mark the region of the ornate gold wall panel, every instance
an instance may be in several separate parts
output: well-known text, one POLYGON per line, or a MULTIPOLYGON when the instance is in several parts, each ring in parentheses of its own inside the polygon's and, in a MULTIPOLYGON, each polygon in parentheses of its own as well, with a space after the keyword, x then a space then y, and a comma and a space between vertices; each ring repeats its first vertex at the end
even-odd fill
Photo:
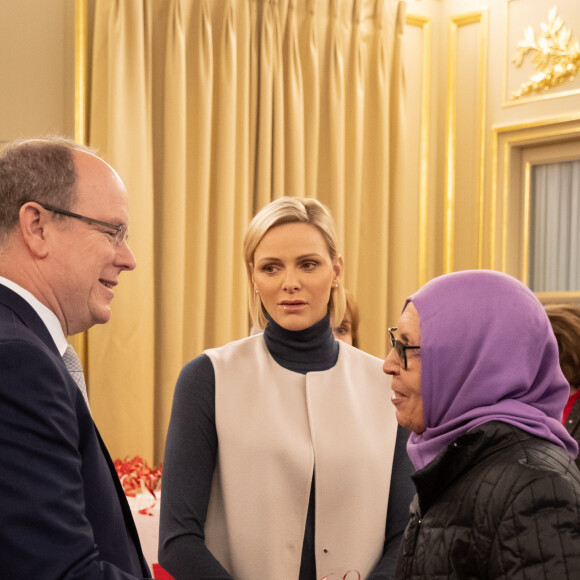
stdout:
POLYGON ((580 94, 580 75, 577 74, 580 68, 580 2, 566 2, 560 6, 554 5, 554 0, 504 0, 504 40, 502 106, 509 106, 580 94))
POLYGON ((483 267, 483 217, 486 119, 487 63, 487 10, 480 11, 451 17, 449 25, 449 44, 446 133, 445 201, 444 206, 444 272, 460 269, 483 267))

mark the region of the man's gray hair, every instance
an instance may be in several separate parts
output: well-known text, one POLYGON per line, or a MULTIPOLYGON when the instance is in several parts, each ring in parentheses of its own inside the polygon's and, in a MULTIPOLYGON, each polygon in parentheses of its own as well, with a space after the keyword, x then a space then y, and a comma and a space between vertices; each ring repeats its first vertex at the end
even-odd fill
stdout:
POLYGON ((65 209, 70 209, 75 201, 76 191, 76 175, 73 157, 73 151, 81 151, 96 154, 95 150, 62 136, 49 136, 40 138, 16 140, 5 145, 0 152, 0 243, 4 242, 7 236, 18 223, 20 206, 30 201, 49 204, 65 209))

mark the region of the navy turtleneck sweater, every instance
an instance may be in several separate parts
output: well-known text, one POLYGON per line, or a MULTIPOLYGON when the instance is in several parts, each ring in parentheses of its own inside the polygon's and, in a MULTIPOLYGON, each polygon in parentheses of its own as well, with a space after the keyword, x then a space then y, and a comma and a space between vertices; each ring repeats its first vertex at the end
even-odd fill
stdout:
MULTIPOLYGON (((215 423, 215 376, 211 360, 203 353, 184 367, 177 382, 166 446, 162 493, 159 554, 160 562, 177 580, 233 580, 205 546, 203 530, 207 511, 218 445, 215 423)), ((303 374, 331 369, 336 363, 339 352, 339 343, 334 339, 328 315, 311 327, 301 331, 289 331, 270 320, 263 335, 270 354, 278 364, 289 370, 303 374)), ((388 507, 384 555, 368 580, 386 580, 394 577, 398 546, 408 519, 408 508, 415 491, 410 476, 414 469, 406 453, 407 432, 399 426, 394 456, 388 507)), ((314 477, 306 524, 299 580, 317 580, 314 551, 314 477)))
POLYGON ((328 315, 317 323, 306 329, 299 331, 291 331, 282 327, 270 318, 264 333, 264 337, 268 350, 276 362, 281 366, 287 369, 303 374, 310 372, 328 370, 336 364, 339 352, 339 344, 334 338, 330 324, 330 317, 328 315))

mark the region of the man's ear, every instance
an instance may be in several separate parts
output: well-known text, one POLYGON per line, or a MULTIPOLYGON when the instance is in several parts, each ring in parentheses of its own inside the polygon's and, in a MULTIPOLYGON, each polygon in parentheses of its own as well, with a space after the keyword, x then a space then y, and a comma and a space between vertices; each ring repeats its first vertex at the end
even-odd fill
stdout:
POLYGON ((29 202, 21 206, 19 213, 19 224, 23 242, 28 248, 32 255, 38 258, 44 258, 48 255, 49 249, 49 244, 46 235, 46 227, 50 219, 45 211, 37 204, 33 202, 29 202))

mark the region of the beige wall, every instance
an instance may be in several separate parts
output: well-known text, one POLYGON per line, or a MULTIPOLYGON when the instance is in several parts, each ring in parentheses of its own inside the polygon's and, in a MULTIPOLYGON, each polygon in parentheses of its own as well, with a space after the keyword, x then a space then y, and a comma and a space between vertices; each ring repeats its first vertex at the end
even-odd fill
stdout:
MULTIPOLYGON (((545 142, 556 144, 565 142, 580 153, 580 78, 551 90, 515 100, 510 95, 537 72, 529 54, 519 69, 511 61, 528 26, 532 26, 537 38, 555 3, 551 0, 408 0, 405 54, 409 117, 408 163, 404 191, 406 210, 412 214, 419 208, 419 216, 410 217, 403 208, 399 210, 402 225, 390 234, 400 240, 407 265, 399 264, 390 311, 394 312, 415 285, 447 271, 469 268, 486 267, 503 270, 525 281, 525 182, 523 158, 528 150, 545 142)), ((580 38, 580 4, 574 0, 562 0, 557 5, 559 15, 576 40, 580 38)))
POLYGON ((74 0, 0 0, 0 142, 19 137, 50 133, 56 133, 74 136, 74 0))
MULTIPOLYGON (((538 32, 553 5, 553 0, 408 0, 405 57, 408 100, 408 154, 401 194, 394 199, 392 210, 398 218, 389 235, 397 244, 389 269, 392 288, 389 311, 393 317, 400 309, 403 299, 427 280, 446 271, 474 267, 493 267, 526 278, 522 258, 525 225, 523 216, 524 202, 519 191, 511 191, 521 186, 519 155, 543 132, 546 139, 556 141, 577 139, 576 118, 580 116, 580 78, 543 94, 513 102, 508 95, 535 72, 529 56, 520 70, 509 62, 528 25, 538 32), (508 169, 515 163, 517 171, 508 169)), ((0 142, 20 136, 54 132, 75 136, 74 40, 74 0, 0 0, 0 142)), ((557 6, 565 25, 580 36, 580 4, 574 0, 562 0, 557 6)))

